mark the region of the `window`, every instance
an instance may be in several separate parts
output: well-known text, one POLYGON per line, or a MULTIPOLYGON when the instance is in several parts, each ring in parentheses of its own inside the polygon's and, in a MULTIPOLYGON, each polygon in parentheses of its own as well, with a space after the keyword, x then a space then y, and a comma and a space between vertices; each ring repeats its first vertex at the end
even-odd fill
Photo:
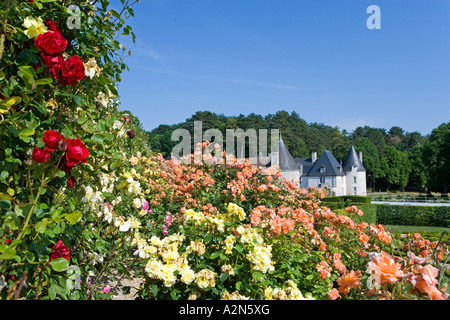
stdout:
POLYGON ((357 187, 354 187, 354 195, 357 195, 357 187))
POLYGON ((321 174, 322 173, 325 173, 325 166, 321 166, 319 170, 321 174))
POLYGON ((357 178, 355 175, 353 178, 353 182, 356 183, 357 183, 357 178))
POLYGON ((323 184, 325 183, 325 177, 320 177, 320 183, 323 184))

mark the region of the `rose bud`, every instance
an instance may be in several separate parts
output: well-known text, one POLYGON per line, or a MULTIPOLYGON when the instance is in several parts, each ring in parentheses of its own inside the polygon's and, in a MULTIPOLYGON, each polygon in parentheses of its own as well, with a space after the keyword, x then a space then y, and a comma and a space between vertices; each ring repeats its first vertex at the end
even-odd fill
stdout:
POLYGON ((36 147, 35 147, 32 152, 32 157, 33 161, 40 163, 44 163, 48 161, 51 155, 50 154, 47 150, 36 147))

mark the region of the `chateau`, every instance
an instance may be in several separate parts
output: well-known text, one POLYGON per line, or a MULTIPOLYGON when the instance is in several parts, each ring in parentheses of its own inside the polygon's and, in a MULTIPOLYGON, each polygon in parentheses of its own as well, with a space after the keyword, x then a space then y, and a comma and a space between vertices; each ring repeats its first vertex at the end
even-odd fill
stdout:
POLYGON ((313 152, 311 158, 293 158, 280 136, 278 145, 278 149, 270 154, 270 161, 268 166, 278 165, 281 170, 282 177, 295 182, 302 188, 316 187, 322 189, 325 194, 338 196, 347 195, 359 195, 366 196, 366 171, 362 163, 362 153, 357 154, 356 150, 352 145, 346 158, 343 164, 338 162, 329 150, 325 150, 319 158, 317 158, 317 153, 313 152))

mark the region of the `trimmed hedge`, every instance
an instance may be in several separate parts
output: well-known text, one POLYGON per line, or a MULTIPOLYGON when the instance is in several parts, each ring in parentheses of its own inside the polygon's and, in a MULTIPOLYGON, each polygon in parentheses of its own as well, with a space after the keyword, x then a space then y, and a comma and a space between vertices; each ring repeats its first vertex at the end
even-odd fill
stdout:
POLYGON ((446 227, 450 227, 450 207, 440 206, 422 206, 400 205, 394 205, 376 204, 376 215, 378 223, 385 225, 406 225, 427 226, 446 227))
POLYGON ((357 205, 358 208, 364 212, 364 214, 362 217, 356 216, 354 218, 355 222, 359 223, 363 222, 367 222, 369 224, 378 224, 377 213, 377 209, 375 205, 369 204, 365 204, 361 205, 357 205))
POLYGON ((371 197, 365 196, 349 195, 345 195, 347 196, 342 196, 344 197, 344 201, 348 201, 352 203, 353 204, 370 204, 371 202, 371 197))
POLYGON ((332 211, 340 209, 345 209, 345 205, 344 198, 342 197, 328 197, 321 199, 322 206, 323 205, 329 207, 332 211))
MULTIPOLYGON (((357 223, 365 222, 369 224, 378 224, 377 221, 377 213, 376 208, 374 205, 368 204, 364 204, 366 205, 357 205, 358 209, 362 210, 364 213, 364 216, 354 215, 350 217, 357 223)), ((344 210, 346 209, 336 209, 338 210, 333 210, 336 214, 340 214, 348 216, 349 214, 344 210)))
POLYGON ((363 196, 350 195, 346 195, 344 196, 340 196, 328 197, 324 198, 321 200, 322 204, 330 208, 331 210, 344 209, 349 206, 354 205, 370 204, 371 202, 371 197, 363 196))
POLYGON ((347 196, 342 196, 326 197, 321 200, 322 205, 329 207, 333 211, 340 214, 347 214, 344 209, 349 206, 355 205, 365 213, 362 217, 356 216, 358 215, 352 217, 356 223, 366 222, 370 224, 377 224, 377 213, 375 205, 371 205, 371 197, 363 196, 359 196, 345 195, 347 196))

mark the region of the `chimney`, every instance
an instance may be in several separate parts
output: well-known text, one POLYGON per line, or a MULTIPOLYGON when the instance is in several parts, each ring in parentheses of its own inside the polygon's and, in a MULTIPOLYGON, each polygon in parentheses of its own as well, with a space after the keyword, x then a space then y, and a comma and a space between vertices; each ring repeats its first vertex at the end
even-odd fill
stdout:
POLYGON ((363 161, 362 153, 360 150, 359 155, 359 159, 362 164, 363 161))
POLYGON ((312 163, 315 163, 317 159, 317 152, 312 152, 312 158, 311 156, 312 160, 312 163))

